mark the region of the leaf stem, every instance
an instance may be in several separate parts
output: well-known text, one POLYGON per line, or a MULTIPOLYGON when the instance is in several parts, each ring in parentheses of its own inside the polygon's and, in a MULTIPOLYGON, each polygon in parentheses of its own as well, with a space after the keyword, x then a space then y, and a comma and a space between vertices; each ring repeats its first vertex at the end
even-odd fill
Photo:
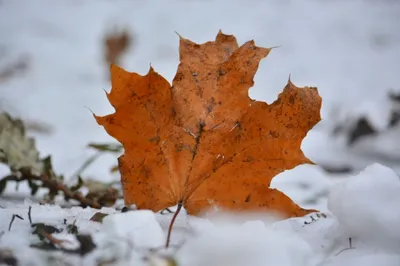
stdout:
POLYGON ((177 209, 173 216, 169 226, 167 238, 166 243, 166 248, 168 248, 170 243, 170 239, 172 231, 172 228, 174 224, 175 220, 179 213, 182 207, 182 203, 178 203, 177 209))

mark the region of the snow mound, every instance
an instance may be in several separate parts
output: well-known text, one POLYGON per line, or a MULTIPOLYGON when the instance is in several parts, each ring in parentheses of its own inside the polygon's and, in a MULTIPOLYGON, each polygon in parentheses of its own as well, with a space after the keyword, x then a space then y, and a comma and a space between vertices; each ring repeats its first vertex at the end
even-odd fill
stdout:
POLYGON ((132 211, 124 213, 113 214, 108 216, 103 219, 103 225, 100 230, 105 233, 106 238, 116 237, 122 239, 128 239, 136 246, 143 248, 157 248, 161 246, 165 243, 165 236, 163 230, 157 221, 154 212, 147 210, 139 210, 137 211, 132 211))
POLYGON ((326 266, 358 265, 369 266, 381 265, 390 266, 400 266, 400 179, 393 170, 385 166, 375 163, 367 167, 357 175, 349 177, 333 186, 329 195, 328 206, 331 213, 313 213, 302 217, 280 220, 264 213, 233 213, 219 212, 206 217, 189 216, 183 209, 178 215, 172 231, 170 248, 164 248, 169 225, 176 210, 176 206, 167 211, 155 213, 149 210, 134 210, 122 213, 112 208, 97 209, 76 207, 70 208, 61 208, 56 205, 42 205, 26 200, 23 204, 9 203, 0 208, 0 265, 4 254, 12 254, 22 266, 57 265, 98 265, 102 263, 112 263, 112 265, 177 265, 182 266, 211 265, 224 265, 239 266, 243 265, 326 266), (66 242, 63 248, 72 251, 83 246, 79 239, 83 235, 90 235, 94 245, 92 249, 83 255, 63 251, 41 250, 31 245, 41 243, 30 222, 30 217, 33 224, 42 223, 59 228, 57 232, 51 233, 54 238, 66 242), (108 215, 100 222, 91 221, 91 217, 99 211, 108 215), (77 225, 77 235, 67 230, 70 224, 77 225), (13 215, 21 216, 11 222, 13 215), (353 244, 349 250, 349 237, 353 244))
POLYGON ((380 164, 375 163, 367 167, 357 175, 350 178, 332 187, 328 201, 328 209, 337 217, 339 224, 340 232, 343 236, 350 237, 356 241, 360 241, 366 244, 398 252, 400 248, 400 180, 393 170, 380 164))
POLYGON ((239 226, 235 226, 219 227, 209 231, 198 237, 190 239, 186 243, 177 253, 177 258, 179 265, 198 266, 207 265, 212 266, 227 265, 236 266, 245 265, 262 266, 266 265, 305 266, 309 266, 312 258, 312 250, 306 242, 296 235, 283 231, 276 231, 269 229, 260 221, 252 221, 239 226))
POLYGON ((377 252, 373 250, 362 250, 360 253, 356 250, 351 250, 351 252, 345 253, 341 256, 331 257, 333 258, 323 264, 323 266, 381 266, 379 265, 386 266, 396 266, 400 265, 400 255, 396 254, 389 254, 382 252, 377 252))

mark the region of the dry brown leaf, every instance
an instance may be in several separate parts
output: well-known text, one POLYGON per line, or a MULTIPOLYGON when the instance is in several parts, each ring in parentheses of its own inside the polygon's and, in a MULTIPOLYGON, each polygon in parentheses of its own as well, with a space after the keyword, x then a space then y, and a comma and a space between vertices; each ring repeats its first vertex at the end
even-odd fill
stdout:
POLYGON ((102 223, 104 218, 105 217, 109 215, 107 213, 97 212, 88 220, 95 222, 102 223))
POLYGON ((215 206, 233 210, 269 210, 279 212, 285 217, 302 216, 312 211, 302 209, 283 193, 269 187, 272 178, 282 172, 305 163, 313 163, 301 152, 300 145, 307 132, 320 120, 321 99, 316 88, 297 88, 290 80, 273 104, 251 100, 248 95, 248 89, 254 85, 253 79, 261 59, 267 56, 271 49, 256 47, 254 41, 249 41, 239 47, 235 37, 219 32, 215 40, 200 45, 180 37, 180 63, 171 86, 165 79, 151 68, 146 76, 128 72, 114 65, 111 67, 112 91, 106 95, 117 112, 103 117, 94 115, 98 123, 124 146, 125 153, 118 159, 126 204, 136 204, 138 208, 158 211, 177 204, 184 206, 189 213, 195 215, 215 206))
POLYGON ((131 36, 130 36, 128 31, 124 31, 120 32, 116 31, 115 32, 107 34, 104 39, 104 58, 108 65, 113 64, 119 64, 120 59, 124 52, 128 49, 131 44, 131 36))

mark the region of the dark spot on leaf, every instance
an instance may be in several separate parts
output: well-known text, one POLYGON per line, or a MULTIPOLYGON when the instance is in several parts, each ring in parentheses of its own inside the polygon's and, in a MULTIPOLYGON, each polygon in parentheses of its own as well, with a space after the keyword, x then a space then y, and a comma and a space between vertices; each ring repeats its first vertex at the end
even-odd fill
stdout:
POLYGON ((279 136, 277 132, 272 130, 270 132, 269 130, 269 135, 273 137, 273 138, 277 138, 279 136))
POLYGON ((213 97, 211 97, 211 98, 207 105, 207 109, 208 113, 211 113, 216 104, 215 102, 215 98, 213 97))
POLYGON ((176 111, 174 107, 171 107, 171 113, 172 117, 175 117, 176 115, 176 111))
POLYGON ((249 201, 250 203, 251 198, 251 194, 249 194, 246 198, 244 202, 248 203, 249 201))
POLYGON ((150 137, 149 142, 153 142, 158 143, 160 139, 160 137, 158 136, 156 136, 151 138, 150 137))
POLYGON ((291 94, 289 98, 289 102, 292 106, 295 102, 295 97, 292 95, 291 94))
POLYGON ((177 81, 181 81, 184 77, 184 75, 180 72, 178 72, 175 76, 174 80, 177 81))
POLYGON ((247 163, 250 162, 251 162, 255 159, 254 158, 250 156, 249 156, 244 160, 242 161, 247 163))
POLYGON ((196 91, 196 95, 200 97, 200 98, 204 98, 203 97, 204 88, 201 86, 197 86, 196 89, 197 87, 196 91))
POLYGON ((218 74, 220 78, 221 76, 225 75, 225 71, 222 70, 222 68, 219 68, 218 70, 218 74))

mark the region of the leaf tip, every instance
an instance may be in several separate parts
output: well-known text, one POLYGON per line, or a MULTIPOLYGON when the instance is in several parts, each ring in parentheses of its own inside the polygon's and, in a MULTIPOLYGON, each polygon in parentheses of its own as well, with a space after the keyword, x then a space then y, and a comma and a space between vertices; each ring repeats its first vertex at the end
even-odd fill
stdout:
POLYGON ((153 67, 151 63, 149 63, 149 69, 148 74, 150 74, 154 72, 155 72, 153 67))
POLYGON ((316 163, 309 159, 310 158, 305 157, 305 163, 307 164, 314 165, 318 165, 316 163))
POLYGON ((86 108, 90 113, 91 111, 92 115, 95 115, 93 111, 87 106, 84 106, 84 108, 86 108))
POLYGON ((102 126, 103 124, 104 118, 101 116, 96 115, 89 107, 85 106, 85 108, 87 108, 94 118, 96 120, 97 124, 102 126))
POLYGON ((120 76, 123 76, 131 74, 132 73, 130 73, 121 67, 115 64, 111 64, 110 68, 111 78, 111 83, 115 82, 120 76))
POLYGON ((288 80, 287 85, 290 86, 294 85, 291 80, 291 72, 288 77, 288 80))
POLYGON ((269 48, 270 50, 279 48, 283 47, 280 45, 276 45, 278 46, 273 46, 269 48))
POLYGON ((176 31, 174 31, 177 36, 178 36, 180 40, 181 40, 185 39, 176 31))
POLYGON ((234 44, 234 47, 238 48, 238 45, 236 37, 234 35, 228 34, 223 33, 221 29, 219 29, 218 33, 215 39, 215 42, 218 43, 229 43, 234 44))
POLYGON ((110 67, 110 72, 112 75, 113 71, 114 71, 118 69, 119 67, 115 64, 110 64, 109 69, 110 67))
POLYGON ((233 37, 233 35, 228 35, 223 33, 221 29, 219 29, 216 37, 216 41, 217 41, 221 39, 226 39, 228 37, 233 37))
POLYGON ((107 97, 107 99, 110 94, 109 91, 108 93, 105 89, 102 89, 105 94, 107 97))

